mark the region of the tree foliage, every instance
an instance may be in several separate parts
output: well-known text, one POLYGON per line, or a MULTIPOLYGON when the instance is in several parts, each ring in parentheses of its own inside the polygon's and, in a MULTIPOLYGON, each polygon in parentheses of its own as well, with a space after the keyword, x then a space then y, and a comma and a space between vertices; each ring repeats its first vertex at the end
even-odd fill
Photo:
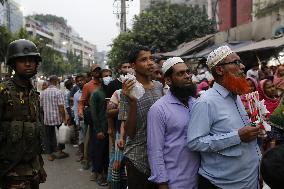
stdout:
POLYGON ((111 46, 112 48, 108 55, 109 60, 108 63, 109 67, 113 70, 116 66, 117 65, 125 61, 127 61, 128 54, 132 47, 138 44, 134 41, 134 37, 132 32, 130 30, 129 32, 125 32, 120 34, 118 37, 113 40, 113 44, 111 46))
POLYGON ((0 64, 5 61, 6 51, 7 53, 7 48, 10 42, 13 41, 13 37, 11 33, 10 33, 6 27, 2 26, 0 26, 0 64))
POLYGON ((135 39, 139 44, 146 45, 152 47, 156 50, 162 52, 170 51, 176 48, 180 44, 184 42, 188 42, 196 38, 198 38, 214 32, 214 23, 212 20, 208 20, 207 15, 204 11, 197 7, 193 7, 179 4, 157 3, 152 5, 149 9, 134 18, 133 31, 135 35, 135 39))
POLYGON ((74 74, 75 73, 79 73, 85 71, 85 70, 82 65, 83 65, 82 61, 83 62, 82 58, 83 60, 82 54, 78 55, 77 55, 71 51, 68 51, 67 54, 67 58, 69 63, 71 67, 70 67, 74 74))
POLYGON ((191 41, 196 38, 202 37, 215 32, 215 24, 212 20, 208 20, 207 15, 204 10, 197 7, 193 7, 179 4, 159 3, 153 4, 147 9, 134 18, 133 25, 133 29, 129 32, 120 34, 113 42, 111 46, 112 48, 108 56, 109 60, 108 64, 112 67, 124 60, 129 51, 129 47, 136 44, 148 46, 156 52, 167 52, 176 49, 179 44, 191 41))

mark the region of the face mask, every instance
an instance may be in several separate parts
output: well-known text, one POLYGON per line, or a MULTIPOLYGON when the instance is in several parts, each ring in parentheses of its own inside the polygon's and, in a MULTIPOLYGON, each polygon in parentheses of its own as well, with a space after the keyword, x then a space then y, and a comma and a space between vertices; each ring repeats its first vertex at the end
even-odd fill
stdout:
POLYGON ((105 85, 107 85, 113 80, 112 77, 109 76, 107 77, 102 78, 105 85))

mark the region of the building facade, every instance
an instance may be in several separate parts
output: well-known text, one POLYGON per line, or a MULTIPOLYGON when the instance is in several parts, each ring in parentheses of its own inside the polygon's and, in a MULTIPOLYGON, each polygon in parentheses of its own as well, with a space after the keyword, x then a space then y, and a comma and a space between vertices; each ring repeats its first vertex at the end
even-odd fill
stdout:
POLYGON ((5 20, 6 20, 5 16, 4 12, 5 14, 5 9, 3 5, 0 3, 0 24, 1 26, 5 24, 5 20))
POLYGON ((7 27, 9 31, 10 31, 13 33, 18 32, 24 25, 24 20, 23 13, 19 4, 12 0, 8 0, 4 5, 0 4, 0 25, 3 25, 7 27))
POLYGON ((36 19, 32 16, 26 17, 26 29, 31 36, 36 36, 43 40, 45 40, 48 46, 61 53, 63 56, 64 61, 68 62, 67 53, 71 52, 78 56, 82 57, 82 66, 90 66, 94 63, 97 63, 97 50, 96 45, 90 43, 79 36, 79 34, 74 31, 71 27, 66 24, 60 23, 55 21, 53 22, 48 22, 44 24, 36 19))
POLYGON ((282 30, 282 36, 284 32, 284 0, 254 0, 253 3, 252 20, 254 21, 245 24, 239 25, 236 27, 231 28, 225 31, 219 32, 215 34, 215 43, 219 44, 228 41, 243 41, 247 40, 260 41, 265 39, 269 39, 273 38, 277 35, 277 31, 282 30))
POLYGON ((217 0, 140 0, 140 10, 141 12, 150 7, 151 3, 164 2, 165 2, 173 4, 187 4, 185 5, 196 7, 196 6, 207 12, 208 16, 208 18, 215 18, 216 8, 217 8, 216 6, 217 0))
POLYGON ((219 0, 218 3, 218 14, 217 12, 218 18, 218 30, 220 31, 224 31, 237 26, 248 23, 252 21, 252 14, 253 4, 252 0, 219 0))
POLYGON ((91 42, 86 41, 82 38, 77 35, 72 35, 71 38, 69 46, 69 49, 78 56, 81 56, 82 58, 82 62, 83 66, 90 66, 95 63, 99 63, 97 61, 97 49, 95 45, 90 43, 91 42))
POLYGON ((47 44, 52 44, 54 34, 52 33, 50 29, 42 24, 38 21, 37 21, 31 17, 27 17, 25 21, 26 25, 25 23, 26 30, 28 33, 30 35, 34 37, 38 37, 43 40, 47 42, 47 44))

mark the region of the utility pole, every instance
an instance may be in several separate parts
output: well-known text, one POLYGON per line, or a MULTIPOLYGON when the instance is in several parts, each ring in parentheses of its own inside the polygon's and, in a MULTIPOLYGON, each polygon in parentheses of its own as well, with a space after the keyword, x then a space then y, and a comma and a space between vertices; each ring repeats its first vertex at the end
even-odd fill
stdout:
POLYGON ((114 14, 116 14, 119 20, 120 33, 121 32, 126 32, 127 28, 127 21, 126 17, 127 13, 127 9, 128 5, 127 6, 127 1, 134 1, 132 0, 114 0, 114 7, 115 9, 114 14))
POLYGON ((6 3, 6 7, 7 11, 6 9, 7 13, 6 11, 7 15, 7 27, 10 32, 11 32, 11 11, 10 2, 7 1, 6 3))
POLYGON ((120 19, 120 32, 126 32, 126 25, 127 25, 126 21, 127 23, 126 18, 126 0, 121 0, 121 12, 120 16, 121 14, 120 19))

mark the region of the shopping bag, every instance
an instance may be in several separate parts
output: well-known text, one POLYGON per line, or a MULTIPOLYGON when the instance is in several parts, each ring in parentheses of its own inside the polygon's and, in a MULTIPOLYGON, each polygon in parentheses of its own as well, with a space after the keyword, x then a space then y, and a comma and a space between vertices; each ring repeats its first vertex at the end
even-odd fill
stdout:
POLYGON ((63 124, 59 127, 58 132, 58 140, 57 142, 61 144, 65 144, 70 143, 71 137, 71 128, 68 128, 70 127, 64 124, 63 124))

